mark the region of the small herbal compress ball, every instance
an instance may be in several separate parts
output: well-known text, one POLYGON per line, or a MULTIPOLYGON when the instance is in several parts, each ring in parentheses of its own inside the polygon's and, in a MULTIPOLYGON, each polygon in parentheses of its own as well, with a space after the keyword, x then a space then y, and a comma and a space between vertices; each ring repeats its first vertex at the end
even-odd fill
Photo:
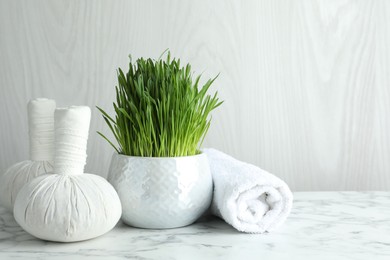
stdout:
POLYGON ((54 112, 56 105, 55 101, 53 100, 41 98, 31 100, 28 104, 29 141, 30 147, 30 160, 23 161, 15 164, 7 169, 0 179, 0 199, 1 205, 12 211, 16 197, 20 189, 27 183, 36 177, 51 171, 53 171, 54 121, 54 112))
POLYGON ((54 172, 38 177, 23 187, 16 198, 14 209, 14 217, 24 230, 36 237, 46 240, 64 242, 71 242, 89 239, 102 235, 112 229, 118 221, 121 215, 121 206, 119 198, 113 187, 103 178, 96 175, 83 173, 86 157, 86 149, 91 110, 87 107, 71 107, 64 109, 55 109, 55 149, 54 172))

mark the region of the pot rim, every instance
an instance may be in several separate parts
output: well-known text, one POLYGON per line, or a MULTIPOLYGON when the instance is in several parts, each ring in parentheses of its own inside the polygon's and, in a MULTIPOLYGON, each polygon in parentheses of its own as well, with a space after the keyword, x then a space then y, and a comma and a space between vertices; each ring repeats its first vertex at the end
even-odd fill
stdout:
POLYGON ((121 154, 120 154, 116 152, 113 153, 113 156, 117 156, 127 158, 133 158, 143 160, 155 160, 166 159, 170 159, 193 158, 205 156, 207 155, 202 151, 199 152, 201 153, 194 155, 185 156, 167 157, 155 157, 137 156, 132 156, 121 154))

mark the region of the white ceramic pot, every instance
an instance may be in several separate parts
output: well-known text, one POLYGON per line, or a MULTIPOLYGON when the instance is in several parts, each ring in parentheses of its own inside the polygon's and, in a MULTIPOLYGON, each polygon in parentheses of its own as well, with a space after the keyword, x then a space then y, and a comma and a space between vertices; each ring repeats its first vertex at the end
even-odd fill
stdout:
POLYGON ((108 180, 115 188, 118 194, 122 204, 122 220, 127 224, 135 227, 148 228, 172 228, 184 226, 191 224, 195 221, 207 210, 210 205, 212 197, 212 180, 207 156, 203 154, 192 156, 165 158, 151 157, 135 157, 122 155, 115 153, 112 158, 108 176, 108 180))

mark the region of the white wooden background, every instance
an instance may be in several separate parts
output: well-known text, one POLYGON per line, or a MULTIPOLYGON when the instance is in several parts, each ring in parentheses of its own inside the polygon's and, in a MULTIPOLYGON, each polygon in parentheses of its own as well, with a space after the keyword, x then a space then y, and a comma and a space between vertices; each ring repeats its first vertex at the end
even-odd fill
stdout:
MULTIPOLYGON (((141 56, 157 58, 168 47, 173 55, 192 63, 194 69, 206 78, 221 73, 212 90, 218 90, 225 103, 214 115, 214 121, 205 145, 218 148, 238 158, 255 164, 281 177, 295 190, 390 190, 390 1, 307 0, 267 0, 115 1, 54 1, 0 0, 0 173, 12 164, 28 157, 26 103, 32 97, 48 97, 56 99, 59 105, 98 105, 111 111, 117 67, 127 68, 129 54, 136 58, 141 56)), ((97 111, 93 108, 86 171, 106 176, 113 149, 96 134, 96 130, 108 131, 97 111)))

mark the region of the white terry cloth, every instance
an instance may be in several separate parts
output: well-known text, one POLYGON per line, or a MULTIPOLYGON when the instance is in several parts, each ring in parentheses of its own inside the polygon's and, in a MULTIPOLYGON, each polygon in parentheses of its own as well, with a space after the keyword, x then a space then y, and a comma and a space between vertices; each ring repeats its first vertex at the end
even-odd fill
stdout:
POLYGON ((55 141, 54 172, 40 176, 23 186, 16 198, 14 209, 14 216, 18 224, 26 231, 34 236, 46 240, 62 242, 71 242, 89 239, 102 235, 112 229, 118 221, 121 215, 121 203, 115 190, 105 179, 97 175, 83 173, 86 160, 86 151, 91 112, 89 107, 81 106, 73 106, 68 108, 60 108, 55 110, 55 141))
POLYGON ((29 135, 30 155, 30 160, 26 160, 15 164, 8 168, 4 174, 0 177, 0 201, 3 206, 10 210, 12 210, 17 195, 22 186, 36 177, 53 170, 54 125, 54 112, 56 105, 54 100, 43 98, 38 98, 29 101, 27 108, 28 114, 29 135))
POLYGON ((214 191, 211 212, 215 215, 220 217, 239 231, 251 233, 261 233, 271 231, 275 229, 285 221, 291 211, 293 198, 291 191, 285 182, 273 175, 253 165, 239 161, 230 156, 215 149, 204 149, 203 152, 207 154, 214 185, 214 191))

